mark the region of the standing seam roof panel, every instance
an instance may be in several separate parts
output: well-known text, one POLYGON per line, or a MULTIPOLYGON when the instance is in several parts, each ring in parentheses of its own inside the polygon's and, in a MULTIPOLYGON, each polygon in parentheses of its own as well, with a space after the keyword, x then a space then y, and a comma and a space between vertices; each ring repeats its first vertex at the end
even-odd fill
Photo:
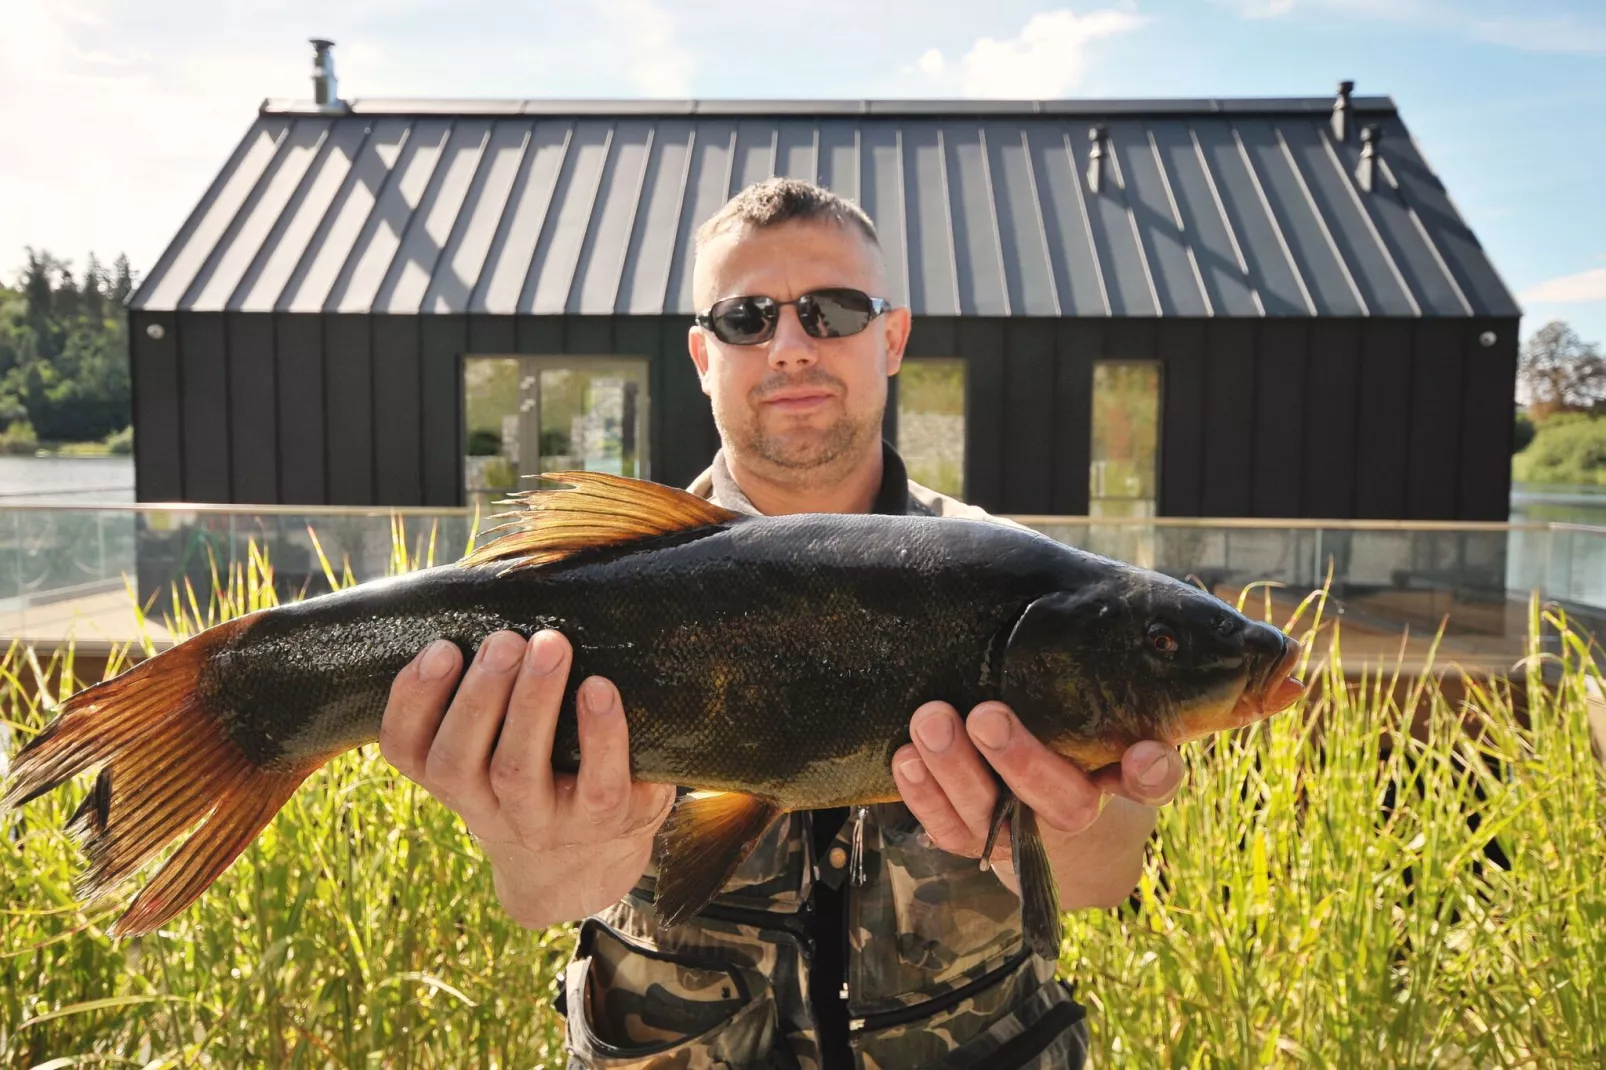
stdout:
POLYGON ((1071 137, 1068 143, 1073 154, 1075 179, 1084 196, 1089 222, 1112 316, 1157 316, 1150 276, 1133 231, 1133 221, 1127 207, 1112 133, 1111 142, 1107 144, 1099 192, 1093 192, 1086 183, 1091 159, 1091 142, 1086 138, 1071 137))
POLYGON ((908 123, 903 129, 903 187, 911 197, 912 203, 906 206, 906 238, 909 260, 910 299, 933 316, 953 316, 961 314, 949 216, 949 182, 940 126, 934 122, 908 123))
POLYGON ((1107 296, 1066 132, 1059 124, 1031 124, 1024 128, 1046 235, 1045 239, 1062 316, 1102 317, 1110 314, 1107 296))
POLYGON ((737 125, 737 144, 727 197, 733 196, 745 188, 769 178, 775 174, 777 150, 777 126, 772 120, 742 120, 737 125))
POLYGON ((462 209, 467 194, 478 177, 493 124, 487 120, 461 120, 452 131, 427 192, 409 224, 387 276, 376 297, 375 311, 399 314, 417 314, 438 272, 447 262, 444 253, 465 214, 462 209))
POLYGON ((614 310, 622 267, 629 245, 643 187, 653 130, 647 122, 627 120, 620 122, 613 132, 610 152, 596 197, 597 203, 581 254, 566 309, 570 313, 610 315, 614 310))
MULTIPOLYGON (((317 154, 283 214, 228 301, 230 311, 266 312, 273 311, 345 180, 368 132, 363 123, 324 121, 325 132, 317 154)), ((309 127, 318 120, 301 120, 309 127)))
POLYGON ((1111 139, 1125 187, 1127 205, 1132 214, 1162 315, 1206 316, 1208 309, 1200 289, 1196 270, 1187 253, 1187 236, 1183 233, 1173 212, 1171 199, 1147 130, 1140 123, 1122 122, 1111 126, 1111 139))
POLYGON ((1216 316, 1251 316, 1259 314, 1252 284, 1244 268, 1203 165, 1190 129, 1181 122, 1156 123, 1148 129, 1166 176, 1196 270, 1208 304, 1209 314, 1216 316))
POLYGON ((1204 154, 1207 168, 1226 214, 1227 227, 1236 239, 1249 271, 1249 275, 1266 316, 1310 314, 1311 308, 1295 274, 1284 245, 1251 173, 1233 128, 1227 125, 1199 124, 1193 128, 1204 154))
POLYGON ((841 196, 858 204, 868 212, 863 200, 859 180, 860 166, 859 162, 858 129, 853 121, 833 120, 820 120, 817 129, 817 182, 841 196))
POLYGON ((499 120, 494 123, 475 176, 463 202, 460 218, 441 256, 420 308, 427 313, 448 313, 474 310, 474 292, 520 173, 533 129, 532 122, 499 120))
POLYGON ((281 311, 304 312, 323 312, 330 292, 357 243, 364 226, 393 173, 394 168, 413 132, 412 123, 396 118, 374 123, 340 191, 278 302, 281 311))
POLYGON ((805 120, 780 120, 777 127, 776 173, 786 177, 811 182, 816 181, 817 169, 816 145, 818 131, 815 123, 805 120))
POLYGON ((1001 256, 1010 312, 1018 315, 1057 316, 1061 313, 1046 237, 1047 230, 1042 214, 1023 126, 1001 122, 990 129, 987 140, 1001 256))
POLYGON ((985 143, 979 124, 946 124, 942 129, 949 178, 950 214, 955 260, 955 276, 962 315, 1007 316, 1011 312, 1005 289, 1003 257, 995 214, 994 193, 988 172, 985 143))
POLYGON ((481 273, 471 310, 494 314, 512 314, 520 310, 520 298, 553 197, 574 130, 574 124, 563 121, 540 120, 535 125, 495 238, 488 256, 489 270, 481 273))
POLYGON ((622 268, 616 308, 619 312, 637 315, 661 315, 671 262, 675 249, 676 230, 681 213, 691 156, 692 124, 681 121, 667 121, 657 124, 642 188, 642 204, 637 208, 631 237, 622 268))
POLYGON ((248 136, 244 151, 234 158, 192 222, 175 242, 172 260, 153 271, 148 293, 142 296, 137 306, 158 309, 186 307, 183 299, 200 271, 220 248, 220 243, 278 151, 280 144, 289 131, 290 123, 283 119, 260 119, 248 136))
POLYGON ((204 266, 181 301, 194 311, 222 311, 267 242, 286 217, 286 210, 320 151, 329 124, 297 122, 280 142, 278 150, 204 266))
POLYGON ((607 120, 588 120, 578 123, 553 198, 553 204, 534 255, 519 306, 521 312, 537 314, 561 314, 567 308, 577 271, 580 254, 590 227, 616 126, 607 120))
POLYGON ((860 127, 859 177, 862 206, 872 218, 877 228, 887 266, 889 299, 901 305, 910 305, 913 301, 910 279, 911 267, 906 221, 907 215, 901 133, 894 125, 867 122, 860 127))
POLYGON ((326 301, 325 312, 365 313, 379 310, 376 300, 414 214, 429 190, 453 124, 451 120, 424 120, 416 124, 388 178, 326 301))

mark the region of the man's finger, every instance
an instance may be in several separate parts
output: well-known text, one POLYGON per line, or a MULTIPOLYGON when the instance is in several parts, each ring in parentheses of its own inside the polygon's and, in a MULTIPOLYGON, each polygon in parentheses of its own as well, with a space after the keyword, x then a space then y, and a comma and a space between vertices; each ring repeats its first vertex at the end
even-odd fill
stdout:
POLYGON ((917 747, 907 743, 895 753, 892 760, 893 774, 905 804, 935 845, 949 852, 960 854, 980 850, 974 833, 956 811, 946 795, 931 775, 917 747))
POLYGON ((507 704, 507 712, 489 765, 490 784, 509 823, 520 828, 529 828, 555 819, 556 802, 551 761, 556 728, 563 701, 572 651, 567 639, 557 631, 541 631, 531 638, 507 704))
POLYGON ((380 729, 379 744, 382 755, 402 774, 415 782, 422 782, 427 754, 446 711, 447 703, 461 663, 461 654, 455 644, 441 638, 430 644, 394 679, 380 729))
POLYGON ((1128 748, 1119 764, 1100 771, 1115 782, 1109 791, 1146 805, 1159 806, 1171 801, 1180 789, 1183 778, 1183 763, 1175 748, 1153 740, 1137 742, 1128 748))
POLYGON ((916 711, 911 723, 911 734, 926 768, 969 830, 973 843, 968 851, 978 851, 988 830, 997 794, 996 779, 967 735, 962 722, 953 707, 945 703, 929 703, 916 711))
POLYGON ((1036 739, 1003 703, 989 702, 979 705, 966 721, 966 730, 986 760, 1024 804, 1032 809, 1044 824, 1063 832, 1074 833, 1088 828, 1099 816, 1102 792, 1083 771, 1036 739))
POLYGON ((600 677, 591 677, 580 686, 577 701, 578 731, 581 754, 580 768, 577 774, 574 801, 580 815, 598 826, 622 823, 627 806, 631 799, 631 782, 628 728, 619 694, 612 683, 600 677))
POLYGON ((526 645, 522 637, 508 630, 490 635, 482 643, 445 715, 425 763, 426 786, 444 803, 466 818, 496 809, 498 803, 487 778, 491 749, 500 729, 526 645))

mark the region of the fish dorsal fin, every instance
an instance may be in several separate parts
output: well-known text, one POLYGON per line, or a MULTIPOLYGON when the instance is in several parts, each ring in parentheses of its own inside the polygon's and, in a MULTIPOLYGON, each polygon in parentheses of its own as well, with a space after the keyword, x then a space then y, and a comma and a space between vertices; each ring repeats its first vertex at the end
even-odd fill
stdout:
POLYGON ((506 521, 491 530, 495 538, 473 550, 459 562, 464 566, 499 565, 504 572, 550 564, 585 550, 627 544, 635 541, 722 524, 741 516, 688 492, 648 481, 595 472, 569 471, 543 474, 541 480, 566 485, 558 488, 540 488, 512 495, 511 500, 522 508, 490 518, 506 521))

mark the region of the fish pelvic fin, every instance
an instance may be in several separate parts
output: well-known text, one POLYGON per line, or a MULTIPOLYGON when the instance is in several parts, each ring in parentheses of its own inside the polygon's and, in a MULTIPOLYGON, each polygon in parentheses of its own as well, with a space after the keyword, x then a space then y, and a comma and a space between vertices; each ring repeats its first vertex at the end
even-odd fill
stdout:
POLYGON ((201 677, 211 655, 246 623, 234 620, 216 626, 110 679, 67 698, 59 715, 16 755, 0 804, 0 813, 54 790, 77 774, 100 769, 96 782, 68 823, 89 863, 76 888, 81 898, 100 901, 185 833, 195 830, 157 871, 110 930, 114 937, 150 933, 194 902, 255 838, 300 784, 325 758, 291 768, 267 770, 255 766, 233 741, 217 711, 209 707, 201 677))
POLYGON ((1057 885, 1047 852, 1039 831, 1035 812, 1023 804, 1017 803, 1012 820, 1012 849, 1022 905, 1022 928, 1026 943, 1037 955, 1054 960, 1058 959, 1063 938, 1063 929, 1057 885))
POLYGON ((659 831, 660 860, 655 895, 655 912, 660 922, 670 927, 702 910, 729 880, 783 810, 774 800, 732 792, 707 795, 684 795, 659 831))
POLYGON ((567 485, 560 488, 535 489, 510 496, 521 508, 491 517, 504 522, 490 530, 499 533, 491 541, 467 554, 458 564, 466 567, 499 566, 502 573, 549 564, 586 550, 626 544, 640 540, 716 526, 741 516, 685 491, 652 482, 596 472, 568 471, 543 474, 540 479, 567 485))

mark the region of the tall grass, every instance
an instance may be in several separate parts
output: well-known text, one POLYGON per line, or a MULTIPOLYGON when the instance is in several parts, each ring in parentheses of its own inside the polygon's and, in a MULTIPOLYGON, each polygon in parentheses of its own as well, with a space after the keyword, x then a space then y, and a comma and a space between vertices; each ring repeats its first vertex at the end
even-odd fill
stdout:
MULTIPOLYGON (((1560 654, 1531 654, 1551 682, 1474 687, 1464 705, 1421 683, 1403 704, 1423 711, 1416 736, 1386 677, 1345 687, 1340 636, 1317 619, 1293 623, 1322 657, 1320 696, 1261 726, 1188 749, 1189 785, 1163 813, 1138 895, 1123 910, 1072 915, 1062 968, 1089 1007, 1098 1066, 1596 1066, 1606 1063, 1606 781, 1589 748, 1585 702, 1599 672, 1583 639, 1534 607, 1533 631, 1560 631, 1560 654)), ((499 911, 487 867, 457 820, 367 749, 341 758, 307 784, 261 837, 199 902, 155 935, 114 943, 104 932, 116 910, 83 910, 71 895, 79 861, 62 827, 77 799, 61 791, 0 822, 0 1065, 13 1066, 560 1067, 562 1023, 550 1006, 572 931, 526 932, 499 911)), ((166 622, 178 635, 275 601, 271 563, 255 552, 202 598, 189 589, 171 591, 166 622)), ((0 654, 0 713, 23 738, 48 720, 51 695, 39 682, 73 667, 70 649, 51 665, 17 644, 0 654)), ((409 547, 403 533, 392 566, 401 572, 432 560, 434 542, 409 547)), ((331 586, 351 580, 324 561, 331 586)))

